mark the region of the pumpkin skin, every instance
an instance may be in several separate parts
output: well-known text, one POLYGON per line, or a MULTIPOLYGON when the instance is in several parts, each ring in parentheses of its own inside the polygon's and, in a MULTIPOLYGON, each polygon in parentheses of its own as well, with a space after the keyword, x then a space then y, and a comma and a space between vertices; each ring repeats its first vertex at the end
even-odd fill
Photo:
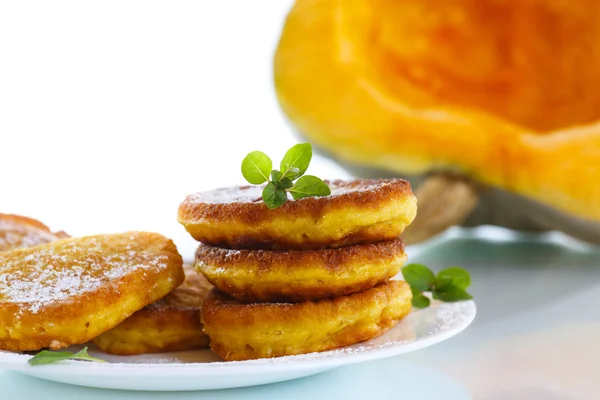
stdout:
POLYGON ((444 0, 297 0, 286 21, 274 58, 274 76, 276 92, 282 109, 300 133, 342 163, 386 170, 398 175, 420 175, 439 170, 458 173, 486 186, 520 196, 588 224, 600 223, 600 23, 600 2, 593 0, 444 0))

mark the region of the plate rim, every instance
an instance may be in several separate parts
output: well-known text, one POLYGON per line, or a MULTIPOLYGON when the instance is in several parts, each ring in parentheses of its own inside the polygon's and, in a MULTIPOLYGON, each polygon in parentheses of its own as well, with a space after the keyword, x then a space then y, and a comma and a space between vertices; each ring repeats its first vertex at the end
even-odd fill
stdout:
POLYGON ((54 369, 68 373, 72 371, 80 376, 90 374, 110 374, 118 370, 135 376, 136 372, 144 373, 153 370, 160 370, 171 373, 175 371, 177 376, 184 372, 192 372, 197 374, 200 368, 205 376, 215 376, 232 373, 234 369, 243 371, 247 374, 258 374, 277 368, 285 368, 289 370, 299 370, 328 367, 332 368, 391 357, 425 348, 449 339, 466 329, 473 321, 477 313, 476 303, 472 300, 452 303, 436 303, 435 307, 448 307, 457 308, 456 312, 465 312, 468 317, 459 324, 448 329, 440 330, 417 341, 398 340, 371 347, 363 350, 360 343, 355 344, 361 350, 353 351, 351 346, 320 352, 256 360, 177 363, 170 362, 146 363, 119 362, 99 363, 71 360, 64 361, 59 364, 31 366, 26 362, 33 356, 5 351, 0 351, 0 368, 11 371, 25 371, 34 369, 40 371, 54 369), (57 365, 61 367, 56 369, 57 365))

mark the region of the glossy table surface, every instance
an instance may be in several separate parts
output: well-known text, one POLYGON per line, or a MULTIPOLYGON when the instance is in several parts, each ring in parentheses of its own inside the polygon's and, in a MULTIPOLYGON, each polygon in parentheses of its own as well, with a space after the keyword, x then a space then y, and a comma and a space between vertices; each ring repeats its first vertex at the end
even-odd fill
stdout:
POLYGON ((331 398, 337 396, 352 398, 375 396, 382 398, 439 399, 596 399, 600 393, 597 362, 600 358, 600 253, 599 248, 580 243, 559 234, 523 235, 496 228, 485 227, 472 230, 456 229, 426 244, 409 248, 410 261, 424 263, 436 270, 454 264, 470 269, 473 282, 471 291, 478 305, 478 315, 472 326, 456 337, 433 347, 391 359, 341 368, 312 377, 273 385, 214 392, 160 393, 111 391, 70 386, 33 379, 10 372, 0 372, 1 398, 35 398, 43 393, 44 399, 142 399, 201 398, 230 399, 237 398, 260 399, 331 398))

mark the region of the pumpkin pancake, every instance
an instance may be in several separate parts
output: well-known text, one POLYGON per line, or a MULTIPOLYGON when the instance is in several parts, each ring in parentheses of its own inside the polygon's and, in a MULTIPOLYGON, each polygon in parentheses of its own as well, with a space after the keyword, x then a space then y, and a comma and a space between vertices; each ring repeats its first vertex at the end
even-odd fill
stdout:
POLYGON ((56 349, 86 342, 114 327, 138 310, 162 298, 183 282, 182 259, 172 241, 158 234, 141 232, 130 232, 122 234, 103 235, 63 240, 33 247, 0 252, 0 350, 29 351, 48 347, 56 349))
POLYGON ((371 244, 356 245, 333 249, 284 251, 270 250, 238 250, 226 249, 200 244, 196 254, 196 269, 221 291, 243 302, 298 302, 331 298, 358 292, 371 288, 390 279, 399 272, 407 257, 404 251, 404 244, 400 238, 371 244))
POLYGON ((184 283, 164 298, 136 312, 116 327, 94 339, 93 343, 104 352, 120 355, 134 355, 138 354, 199 349, 208 347, 209 339, 203 331, 200 319, 200 308, 212 286, 203 276, 195 272, 192 267, 185 265, 184 269, 186 276, 184 283))
POLYGON ((376 337, 395 325, 410 312, 412 295, 409 285, 403 281, 390 281, 366 291, 329 300, 299 303, 265 303, 243 304, 215 290, 211 292, 203 305, 201 313, 205 331, 211 340, 211 349, 225 360, 243 360, 293 355, 330 350, 350 345, 376 337))
POLYGON ((260 197, 264 186, 247 186, 219 189, 188 196, 179 208, 178 220, 196 240, 213 245, 233 248, 294 249, 311 249, 326 248, 394 239, 412 222, 417 212, 416 200, 407 181, 401 179, 377 180, 327 181, 332 195, 323 197, 309 197, 285 203, 277 209, 269 210, 260 197))
POLYGON ((34 219, 22 216, 9 214, 0 214, 0 251, 4 251, 29 247, 52 242, 64 238, 69 236, 63 232, 54 233, 45 225, 39 221, 34 219))

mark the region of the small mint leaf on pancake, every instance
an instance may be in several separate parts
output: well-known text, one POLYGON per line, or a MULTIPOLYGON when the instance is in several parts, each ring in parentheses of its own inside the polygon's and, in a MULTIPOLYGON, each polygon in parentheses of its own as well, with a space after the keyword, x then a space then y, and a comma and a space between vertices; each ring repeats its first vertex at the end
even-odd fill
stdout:
POLYGON ((310 143, 300 143, 289 149, 286 153, 280 164, 280 170, 283 171, 283 176, 293 180, 297 179, 305 173, 309 165, 312 158, 312 147, 310 143))
POLYGON ((307 197, 319 197, 331 195, 331 191, 327 184, 317 177, 315 176, 307 175, 298 179, 292 188, 289 189, 289 191, 292 195, 295 200, 307 197))
POLYGON ((318 177, 308 175, 304 176, 312 158, 312 145, 308 143, 299 143, 288 150, 280 164, 280 170, 272 170, 272 160, 264 153, 259 151, 250 152, 244 159, 241 168, 243 176, 249 183, 257 185, 267 183, 263 190, 262 195, 263 200, 269 209, 276 209, 288 201, 288 191, 295 200, 307 197, 317 197, 330 195, 331 191, 328 185, 318 177), (296 185, 292 182, 297 180, 296 185))
POLYGON ((271 181, 275 183, 276 184, 280 181, 282 177, 282 173, 280 171, 276 170, 272 170, 270 174, 271 178, 271 181))
POLYGON ((292 181, 288 178, 283 178, 278 182, 275 184, 280 188, 285 189, 289 189, 293 187, 293 185, 292 181))
POLYGON ((260 151, 253 151, 246 156, 242 162, 241 170, 244 177, 250 184, 261 184, 268 181, 268 177, 272 169, 272 161, 266 154, 260 151))
POLYGON ((277 187, 274 182, 269 182, 263 190, 262 195, 263 200, 269 209, 274 209, 279 207, 284 204, 287 200, 287 192, 283 189, 277 187))

